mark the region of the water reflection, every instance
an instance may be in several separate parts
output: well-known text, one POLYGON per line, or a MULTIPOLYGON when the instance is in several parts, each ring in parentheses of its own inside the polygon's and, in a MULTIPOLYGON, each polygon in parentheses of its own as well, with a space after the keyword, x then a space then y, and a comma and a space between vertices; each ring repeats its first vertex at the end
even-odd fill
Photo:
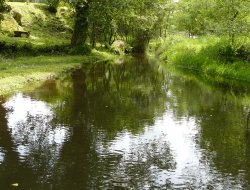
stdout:
POLYGON ((125 64, 115 65, 107 63, 83 65, 82 69, 78 69, 58 80, 49 80, 31 92, 16 94, 0 106, 0 178, 0 189, 14 189, 10 184, 19 183, 17 189, 151 189, 248 189, 250 177, 249 115, 250 101, 248 95, 223 88, 208 85, 192 77, 184 77, 174 72, 163 70, 155 64, 150 64, 146 58, 124 60, 125 64))
MULTIPOLYGON (((51 122, 53 118, 53 113, 49 105, 41 101, 34 100, 21 94, 17 94, 4 104, 2 108, 3 109, 7 110, 4 117, 6 121, 5 122, 6 127, 8 127, 5 131, 6 134, 0 134, 4 137, 8 136, 9 139, 4 140, 4 143, 11 142, 11 147, 9 147, 15 156, 16 163, 12 165, 18 167, 16 166, 20 165, 33 172, 36 171, 38 175, 36 177, 35 182, 39 181, 39 183, 48 183, 53 177, 56 162, 57 162, 60 150, 64 142, 68 135, 69 130, 59 124, 57 125, 52 125, 51 122)), ((31 182, 25 181, 23 185, 27 186, 31 182)), ((6 158, 9 154, 10 150, 6 150, 6 158)), ((16 183, 20 180, 14 181, 10 183, 16 183)), ((2 147, 6 149, 6 146, 2 147)))

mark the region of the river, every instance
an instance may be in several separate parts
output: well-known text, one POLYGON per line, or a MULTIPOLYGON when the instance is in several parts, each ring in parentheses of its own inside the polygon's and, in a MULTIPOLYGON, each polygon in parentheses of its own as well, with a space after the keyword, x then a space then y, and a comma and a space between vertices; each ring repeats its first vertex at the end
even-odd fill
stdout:
POLYGON ((191 76, 165 68, 158 64, 149 62, 146 58, 140 58, 127 58, 123 64, 100 63, 96 64, 85 64, 79 69, 75 70, 56 80, 51 79, 45 82, 31 90, 17 93, 7 98, 0 103, 0 189, 41 190, 127 189, 250 189, 250 131, 249 127, 250 109, 250 95, 244 90, 234 89, 229 86, 215 85, 191 76))

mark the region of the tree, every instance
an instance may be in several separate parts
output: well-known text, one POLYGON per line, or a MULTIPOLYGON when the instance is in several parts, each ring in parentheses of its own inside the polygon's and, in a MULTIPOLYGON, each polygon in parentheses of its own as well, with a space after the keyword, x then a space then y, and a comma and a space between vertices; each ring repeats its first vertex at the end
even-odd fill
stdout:
POLYGON ((187 32, 189 37, 191 37, 197 35, 205 34, 207 32, 211 29, 211 23, 209 18, 212 16, 209 11, 210 11, 212 6, 212 2, 209 0, 182 0, 176 4, 178 8, 177 11, 175 15, 176 19, 175 18, 176 25, 179 30, 187 32))
POLYGON ((84 45, 86 41, 89 34, 91 40, 92 46, 95 46, 96 40, 104 41, 110 44, 115 33, 114 28, 114 19, 118 13, 119 6, 121 6, 121 1, 114 1, 101 0, 99 1, 95 0, 89 1, 91 0, 76 0, 70 2, 73 6, 75 10, 75 21, 72 38, 71 42, 72 46, 84 45))
POLYGON ((135 52, 139 52, 141 53, 145 52, 149 42, 149 40, 156 36, 159 36, 159 32, 158 32, 162 27, 164 24, 164 19, 167 13, 167 10, 166 12, 168 6, 171 1, 161 0, 157 0, 153 1, 149 0, 140 0, 136 1, 130 1, 130 11, 126 18, 124 20, 125 28, 129 28, 127 36, 129 34, 132 38, 131 43, 133 47, 135 52))
POLYGON ((226 0, 222 1, 216 0, 216 7, 214 7, 213 11, 216 16, 212 17, 215 19, 212 21, 219 23, 214 25, 219 34, 223 34, 225 33, 228 35, 229 43, 232 49, 235 49, 235 44, 236 36, 239 35, 246 35, 249 33, 250 29, 249 14, 250 16, 250 2, 246 0, 226 0))
POLYGON ((223 0, 225 1, 217 0, 182 0, 177 3, 178 7, 178 11, 176 13, 176 24, 178 29, 185 31, 190 35, 188 36, 207 34, 211 32, 218 35, 223 35, 227 34, 229 39, 229 44, 234 50, 235 43, 235 39, 236 35, 246 35, 249 31, 249 22, 248 18, 250 13, 250 2, 246 0, 223 0))
POLYGON ((1 13, 6 12, 10 12, 11 8, 8 4, 7 5, 5 0, 0 0, 0 22, 1 24, 1 22, 4 18, 4 17, 1 13))
POLYGON ((79 46, 84 45, 87 38, 88 26, 89 6, 89 1, 80 0, 75 3, 74 2, 75 12, 75 21, 72 38, 71 39, 71 45, 74 46, 79 46))
POLYGON ((110 44, 116 39, 124 39, 133 46, 135 51, 140 52, 144 52, 150 39, 156 35, 164 23, 165 11, 170 0, 156 0, 153 2, 149 0, 138 0, 140 1, 124 0, 111 1, 105 0, 94 0, 90 1, 78 0, 70 3, 73 3, 75 10, 75 25, 72 40, 72 46, 82 45, 86 42, 88 31, 92 46, 95 46, 96 41, 104 42, 110 44))
POLYGON ((8 4, 7 5, 5 0, 4 0, 0 0, 0 12, 6 12, 4 11, 8 12, 12 9, 11 8, 8 4))
POLYGON ((4 18, 4 17, 1 13, 5 12, 9 12, 11 9, 12 8, 8 5, 7 5, 5 0, 0 0, 0 24, 1 22, 4 18))
POLYGON ((90 13, 89 17, 90 31, 90 37, 93 48, 95 46, 95 42, 98 41, 102 43, 106 43, 110 45, 112 44, 118 34, 117 27, 117 23, 119 23, 119 18, 120 16, 125 14, 126 6, 125 8, 124 3, 125 1, 116 0, 118 1, 98 0, 100 1, 93 1, 90 5, 90 13))

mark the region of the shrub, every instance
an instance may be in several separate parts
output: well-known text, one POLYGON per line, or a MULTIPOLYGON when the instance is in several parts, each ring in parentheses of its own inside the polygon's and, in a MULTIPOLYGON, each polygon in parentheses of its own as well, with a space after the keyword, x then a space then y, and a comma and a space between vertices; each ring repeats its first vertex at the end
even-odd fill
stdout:
POLYGON ((3 19, 4 21, 4 17, 2 13, 1 15, 1 12, 10 12, 11 8, 10 6, 5 3, 5 0, 0 0, 0 24, 3 19))
POLYGON ((1 13, 0 16, 0 24, 3 19, 4 21, 4 17, 1 13))
POLYGON ((245 60, 249 62, 250 62, 250 47, 245 45, 243 45, 239 47, 236 52, 236 56, 245 60))
MULTIPOLYGON (((0 54, 3 55, 32 55, 34 56, 44 54, 50 55, 52 54, 53 55, 58 54, 56 55, 62 54, 66 54, 71 53, 72 50, 71 50, 69 45, 62 45, 44 46, 38 47, 34 46, 30 43, 11 43, 1 42, 0 40, 0 54)), ((73 52, 75 54, 80 54, 89 52, 89 50, 85 47, 83 48, 82 48, 77 51, 73 52)))
POLYGON ((48 6, 48 11, 51 13, 56 13, 57 12, 57 8, 53 6, 48 6))
POLYGON ((60 2, 60 0, 47 0, 48 7, 48 11, 52 13, 56 13, 57 11, 58 6, 60 2))
POLYGON ((88 45, 84 45, 82 46, 78 46, 70 49, 69 53, 72 54, 85 54, 86 55, 91 53, 91 47, 88 45))
POLYGON ((7 4, 6 5, 5 0, 0 0, 0 12, 10 12, 11 8, 10 5, 7 4))
POLYGON ((238 44, 235 45, 235 47, 233 47, 230 45, 222 45, 222 41, 218 46, 220 47, 219 52, 219 56, 226 61, 231 62, 238 61, 236 60, 250 61, 250 48, 248 44, 245 44, 239 41, 238 44))

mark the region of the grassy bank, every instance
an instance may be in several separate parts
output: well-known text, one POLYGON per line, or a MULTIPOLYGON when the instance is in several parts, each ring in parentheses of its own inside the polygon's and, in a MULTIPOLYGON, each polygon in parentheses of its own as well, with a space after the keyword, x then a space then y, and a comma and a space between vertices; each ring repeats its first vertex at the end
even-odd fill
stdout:
MULTIPOLYGON (((67 7, 62 6, 58 8, 57 13, 52 13, 48 11, 48 7, 46 4, 36 3, 10 2, 8 3, 12 10, 8 13, 4 13, 4 19, 1 23, 0 30, 0 54, 10 57, 17 56, 39 55, 60 54, 78 54, 80 53, 70 47, 70 41, 72 33, 73 17, 73 10, 67 7), (30 32, 30 37, 14 37, 14 31, 23 31, 30 32), (13 17, 14 13, 17 13, 21 15, 21 24, 13 17)), ((83 48, 81 53, 87 50, 83 48)))
POLYGON ((157 56, 163 61, 169 64, 185 69, 194 70, 197 72, 214 77, 218 78, 219 77, 229 79, 235 79, 245 81, 250 81, 250 42, 249 38, 242 38, 238 44, 236 44, 237 48, 237 52, 229 52, 231 51, 228 47, 226 39, 216 37, 212 36, 206 36, 192 39, 179 35, 171 36, 166 40, 162 41, 156 41, 151 44, 151 51, 154 51, 157 56))
POLYGON ((23 57, 11 59, 0 58, 0 95, 5 95, 17 91, 34 82, 48 79, 49 78, 55 77, 61 74, 61 73, 85 63, 97 63, 100 61, 106 61, 113 60, 117 57, 107 52, 102 52, 93 50, 91 54, 83 56, 47 56, 27 57, 23 57))
POLYGON ((47 4, 35 3, 11 2, 7 4, 9 4, 12 10, 8 13, 4 13, 4 19, 1 24, 1 28, 0 32, 1 36, 1 41, 4 41, 9 44, 13 44, 17 43, 22 44, 29 44, 35 47, 48 46, 59 45, 69 43, 71 36, 73 19, 72 18, 73 11, 66 7, 59 7, 57 14, 49 13, 47 4), (22 31, 30 31, 30 38, 13 38, 15 30, 22 31), (21 16, 21 25, 14 19, 13 12, 18 12, 21 16))
POLYGON ((69 69, 75 68, 83 63, 95 63, 99 61, 113 60, 115 56, 100 48, 99 51, 95 50, 91 50, 88 46, 79 47, 72 49, 69 44, 72 33, 73 12, 69 7, 59 6, 57 13, 49 13, 47 4, 32 3, 11 2, 7 4, 11 5, 12 11, 8 13, 4 13, 4 19, 1 23, 0 30, 0 95, 5 95, 21 89, 29 84, 49 78, 57 76, 61 73, 69 69), (30 37, 14 37, 14 30, 23 31, 30 31, 30 37), (21 25, 13 18, 13 11, 18 13, 22 16, 21 25))

